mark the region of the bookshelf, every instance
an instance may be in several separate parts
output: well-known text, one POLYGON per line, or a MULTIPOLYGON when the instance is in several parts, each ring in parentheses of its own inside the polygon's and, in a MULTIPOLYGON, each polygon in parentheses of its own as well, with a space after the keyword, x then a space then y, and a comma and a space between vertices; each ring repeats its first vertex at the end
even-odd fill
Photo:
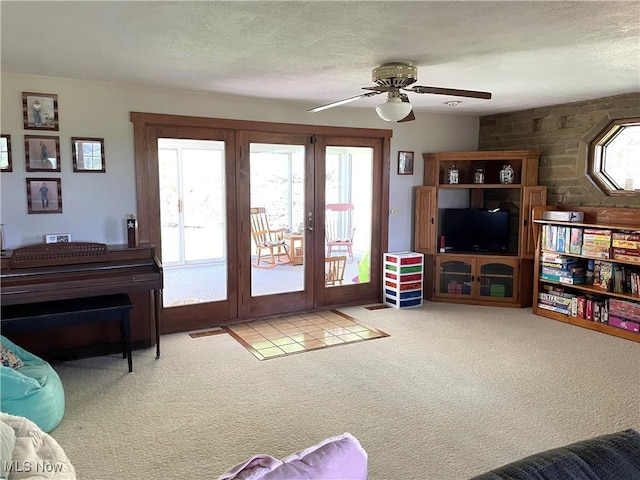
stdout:
POLYGON ((534 274, 533 312, 542 316, 630 340, 640 343, 640 210, 630 208, 605 208, 562 205, 558 206, 538 206, 533 209, 534 230, 537 241, 534 274), (580 222, 566 222, 542 219, 544 210, 580 211, 584 213, 584 220, 580 222), (563 228, 566 242, 559 242, 557 238, 562 236, 563 228), (573 246, 571 235, 573 231, 582 233, 581 237, 575 233, 573 246), (575 244, 579 239, 579 247, 575 244))

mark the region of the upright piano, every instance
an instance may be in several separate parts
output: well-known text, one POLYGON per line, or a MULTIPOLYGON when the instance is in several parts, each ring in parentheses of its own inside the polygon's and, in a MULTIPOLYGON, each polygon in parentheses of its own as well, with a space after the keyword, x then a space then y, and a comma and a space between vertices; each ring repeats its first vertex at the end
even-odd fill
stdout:
MULTIPOLYGON (((14 305, 124 293, 128 294, 134 305, 131 315, 131 338, 134 348, 151 347, 155 342, 158 356, 162 302, 161 295, 163 284, 162 268, 153 245, 143 245, 132 248, 88 242, 67 242, 63 243, 33 245, 2 252, 0 275, 1 305, 14 305)), ((51 354, 55 357, 64 358, 119 351, 120 337, 117 325, 93 324, 63 328, 26 335, 17 333, 12 339, 28 350, 41 354, 51 354)))

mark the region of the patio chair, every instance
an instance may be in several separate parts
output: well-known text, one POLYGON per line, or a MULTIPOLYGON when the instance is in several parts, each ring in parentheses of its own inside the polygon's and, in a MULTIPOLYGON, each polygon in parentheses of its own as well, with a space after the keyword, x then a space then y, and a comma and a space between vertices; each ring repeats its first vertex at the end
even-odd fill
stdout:
POLYGON ((335 286, 343 284, 345 270, 346 266, 347 256, 343 256, 325 257, 325 286, 335 286))
POLYGON ((287 228, 274 229, 270 229, 266 213, 265 207, 254 207, 250 209, 251 227, 251 233, 256 249, 257 255, 256 262, 251 265, 260 268, 273 268, 278 265, 291 264, 291 259, 286 248, 286 244, 283 236, 287 228), (263 258, 262 256, 263 252, 267 252, 269 257, 263 258), (281 256, 287 257, 282 261, 281 256), (262 260, 264 264, 260 264, 262 260))
POLYGON ((326 204, 325 223, 325 238, 327 250, 326 256, 330 257, 334 249, 345 250, 353 261, 353 253, 352 249, 355 230, 353 226, 353 212, 354 208, 353 204, 347 203, 337 203, 333 204, 326 204))

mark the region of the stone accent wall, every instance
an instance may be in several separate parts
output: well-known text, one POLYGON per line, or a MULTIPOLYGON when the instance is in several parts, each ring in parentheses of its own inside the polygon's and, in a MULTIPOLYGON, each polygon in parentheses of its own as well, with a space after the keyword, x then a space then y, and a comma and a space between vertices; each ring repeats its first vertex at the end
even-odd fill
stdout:
POLYGON ((640 93, 635 93, 571 103, 537 108, 523 111, 480 117, 479 150, 536 150, 541 152, 539 167, 539 184, 548 187, 548 203, 590 206, 629 207, 640 208, 640 196, 609 196, 602 192, 590 179, 586 174, 588 145, 612 119, 640 117, 640 93))

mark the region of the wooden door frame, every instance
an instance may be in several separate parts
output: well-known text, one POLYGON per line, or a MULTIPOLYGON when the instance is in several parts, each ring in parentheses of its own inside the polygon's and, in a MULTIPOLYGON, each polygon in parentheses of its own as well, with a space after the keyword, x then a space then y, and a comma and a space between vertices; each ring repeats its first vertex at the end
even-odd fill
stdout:
MULTIPOLYGON (((139 238, 141 242, 157 245, 157 254, 162 262, 160 209, 153 209, 152 205, 159 205, 160 201, 158 159, 157 155, 158 151, 157 143, 159 138, 174 138, 198 140, 225 141, 225 165, 226 201, 227 206, 226 217, 227 225, 236 225, 237 212, 235 206, 235 199, 232 195, 235 190, 235 173, 230 175, 230 170, 234 170, 234 152, 235 140, 233 131, 221 129, 205 129, 197 127, 164 125, 158 125, 149 125, 144 129, 145 165, 140 176, 138 172, 138 157, 136 157, 136 185, 138 200, 138 224, 141 234, 143 225, 147 236, 139 238), (147 208, 141 210, 141 206, 146 204, 147 208)), ((238 293, 236 288, 238 275, 237 262, 237 249, 227 247, 227 284, 228 288, 226 300, 167 308, 162 307, 162 334, 201 328, 212 318, 224 322, 237 317, 238 293)), ((228 229, 227 245, 235 245, 235 229, 228 229)))
MULTIPOLYGON (((251 256, 251 245, 250 226, 248 220, 251 206, 251 198, 246 194, 249 190, 250 180, 250 144, 255 143, 305 145, 305 169, 308 173, 313 160, 313 146, 310 135, 267 132, 245 131, 237 131, 236 136, 236 169, 237 177, 236 202, 239 221, 237 225, 237 240, 241 242, 239 260, 239 287, 242 292, 239 304, 238 316, 243 319, 258 318, 269 315, 274 311, 309 311, 313 306, 313 289, 308 287, 314 285, 314 276, 313 263, 304 261, 304 281, 305 289, 301 292, 297 291, 256 297, 251 297, 251 275, 252 271, 251 256)), ((313 175, 305 175, 305 203, 306 209, 311 208, 310 201, 313 197, 313 175)), ((314 251, 313 236, 305 229, 304 233, 305 241, 305 259, 308 258, 307 252, 314 251)))
MULTIPOLYGON (((352 298, 357 298, 356 304, 381 302, 382 288, 382 261, 383 253, 387 251, 389 197, 388 192, 389 172, 388 163, 384 160, 389 157, 386 143, 383 138, 370 139, 330 136, 318 136, 316 143, 316 155, 324 157, 324 151, 328 146, 349 147, 372 147, 374 154, 372 161, 372 180, 373 184, 371 209, 372 221, 370 261, 370 275, 368 283, 358 283, 326 288, 324 283, 316 283, 314 297, 316 301, 315 308, 322 308, 349 304, 343 298, 351 293, 352 298)), ((325 202, 325 172, 320 170, 325 162, 317 162, 315 175, 317 179, 315 197, 316 224, 323 239, 322 244, 324 248, 325 202)), ((324 249, 318 249, 313 260, 315 270, 324 271, 324 249)))
MULTIPOLYGON (((130 119, 134 128, 134 155, 136 190, 136 203, 139 232, 139 242, 144 243, 154 243, 154 239, 160 238, 160 210, 153 207, 159 204, 158 172, 157 161, 157 139, 160 133, 168 128, 183 129, 186 135, 191 129, 203 132, 209 129, 229 131, 234 138, 234 148, 226 149, 227 165, 234 164, 237 153, 235 146, 235 136, 237 131, 249 131, 307 135, 312 136, 340 137, 380 139, 382 156, 381 189, 379 198, 374 197, 381 213, 380 232, 373 232, 377 237, 371 240, 379 244, 380 252, 386 251, 388 243, 388 223, 390 152, 392 130, 349 127, 340 127, 251 121, 140 112, 130 112, 130 119)), ((227 217, 230 235, 238 235, 234 225, 238 225, 237 218, 238 213, 235 207, 236 175, 230 175, 227 170, 227 203, 229 211, 227 217)), ((237 307, 238 303, 236 284, 229 286, 229 297, 235 298, 235 307, 229 306, 228 312, 219 312, 208 316, 211 326, 224 324, 237 319, 238 315, 237 307)), ((176 329, 163 327, 163 333, 174 331, 183 331, 195 328, 202 328, 202 325, 192 325, 187 322, 176 329)), ((347 300, 323 307, 363 303, 359 298, 355 303, 347 300)), ((370 298, 372 303, 381 301, 381 286, 376 296, 370 298)), ((380 262, 372 255, 371 266, 380 262)), ((176 307, 184 310, 185 315, 189 307, 176 307)), ((372 277, 371 283, 378 281, 372 277)), ((321 265, 318 259, 315 264, 321 265)))

